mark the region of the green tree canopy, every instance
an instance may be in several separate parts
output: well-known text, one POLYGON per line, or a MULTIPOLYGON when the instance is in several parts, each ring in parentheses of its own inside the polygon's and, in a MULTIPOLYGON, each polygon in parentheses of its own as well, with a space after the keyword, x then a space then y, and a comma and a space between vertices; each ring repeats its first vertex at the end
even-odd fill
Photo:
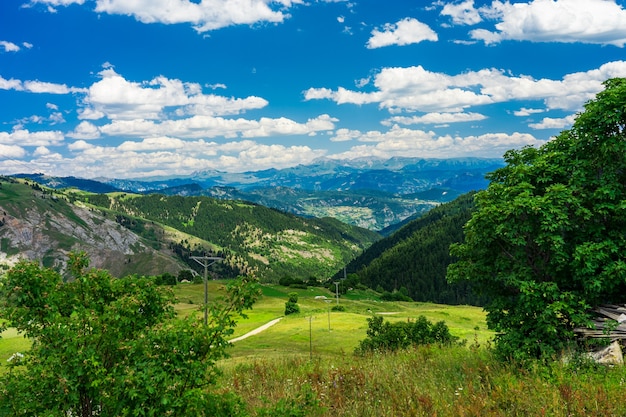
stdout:
POLYGON ((16 356, 8 371, 0 377, 0 415, 23 416, 91 416, 238 415, 237 402, 222 400, 206 388, 218 373, 214 362, 223 357, 228 343, 226 339, 235 325, 234 317, 252 304, 259 293, 255 283, 242 281, 232 284, 222 302, 211 304, 208 327, 193 316, 183 320, 176 319, 170 290, 156 285, 153 278, 131 277, 113 279, 107 271, 87 269, 88 261, 82 254, 72 254, 70 258, 70 267, 75 279, 65 284, 57 272, 40 267, 37 263, 23 261, 10 270, 0 283, 0 317, 33 341, 32 349, 16 356))
POLYGON ((506 166, 488 175, 491 182, 488 188, 476 195, 477 210, 465 227, 465 242, 452 246, 451 253, 461 259, 448 268, 448 279, 453 282, 468 281, 491 300, 486 306, 488 325, 497 332, 496 346, 503 355, 522 358, 551 356, 559 352, 574 339, 573 328, 589 323, 588 309, 603 303, 626 301, 626 137, 626 79, 611 79, 604 83, 606 89, 585 105, 585 110, 578 115, 572 128, 565 131, 538 149, 529 147, 505 153, 506 166))

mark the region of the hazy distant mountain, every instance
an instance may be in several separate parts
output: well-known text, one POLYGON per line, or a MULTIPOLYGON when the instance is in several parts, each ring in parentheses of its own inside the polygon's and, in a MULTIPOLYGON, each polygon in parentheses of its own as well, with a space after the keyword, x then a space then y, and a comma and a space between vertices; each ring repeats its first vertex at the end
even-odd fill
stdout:
POLYGON ((97 193, 105 193, 119 191, 121 191, 114 186, 98 180, 94 180, 79 178, 71 176, 67 177, 55 177, 46 175, 42 173, 35 173, 31 174, 17 174, 12 176, 18 178, 29 179, 38 183, 54 189, 75 188, 85 191, 97 193))
MULTIPOLYGON (((273 169, 262 171, 233 174, 213 171, 197 172, 188 179, 207 188, 218 185, 229 186, 243 189, 280 186, 315 191, 342 191, 373 190, 397 194, 409 194, 436 188, 449 188, 463 193, 471 190, 485 188, 487 183, 484 178, 485 174, 501 167, 504 162, 500 159, 460 158, 447 159, 394 158, 386 160, 339 160, 322 159, 312 164, 277 170, 273 169)), ((119 187, 117 183, 110 184, 119 187)))
POLYGON ((334 217, 346 223, 374 230, 382 230, 424 213, 440 203, 449 201, 468 191, 483 189, 487 186, 486 174, 502 166, 503 160, 472 158, 440 159, 397 158, 384 160, 368 159, 344 160, 320 159, 309 165, 300 165, 292 168, 232 173, 213 171, 197 172, 187 177, 141 179, 112 179, 84 180, 72 177, 60 178, 48 177, 41 174, 22 175, 52 188, 75 187, 86 191, 102 193, 120 190, 134 193, 191 196, 210 196, 215 198, 245 200, 298 215, 314 217, 334 217))

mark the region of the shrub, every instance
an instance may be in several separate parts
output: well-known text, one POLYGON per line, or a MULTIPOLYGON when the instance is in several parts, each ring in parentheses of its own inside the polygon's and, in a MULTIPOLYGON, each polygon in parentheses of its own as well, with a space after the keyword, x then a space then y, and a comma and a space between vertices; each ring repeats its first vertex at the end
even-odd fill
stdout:
POLYGON ((446 345, 450 345, 456 342, 458 338, 451 335, 447 326, 443 321, 433 324, 423 316, 414 321, 400 322, 392 323, 388 322, 384 322, 382 316, 375 316, 367 319, 368 323, 367 338, 361 341, 359 345, 356 349, 356 354, 363 354, 367 352, 383 350, 384 351, 394 351, 400 349, 405 349, 411 346, 435 344, 446 345))
POLYGON ((279 285, 287 287, 291 285, 294 281, 291 277, 286 276, 279 278, 279 285))
POLYGON ((290 301, 289 301, 285 303, 285 315, 296 314, 300 312, 300 308, 298 304, 290 301))

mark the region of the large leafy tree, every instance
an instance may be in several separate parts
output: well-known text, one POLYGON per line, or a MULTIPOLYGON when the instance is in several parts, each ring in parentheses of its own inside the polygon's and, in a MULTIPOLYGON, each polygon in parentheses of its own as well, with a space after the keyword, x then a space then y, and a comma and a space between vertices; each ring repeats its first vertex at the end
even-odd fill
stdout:
POLYGON ((0 283, 1 317, 33 341, 32 348, 27 352, 14 355, 9 370, 0 377, 0 415, 23 416, 98 416, 237 415, 242 409, 236 400, 223 399, 207 389, 216 375, 215 361, 224 356, 236 315, 251 306, 257 296, 255 283, 241 281, 230 286, 222 302, 210 305, 210 320, 207 326, 194 317, 178 320, 172 306, 172 293, 166 288, 157 286, 152 278, 132 277, 113 279, 106 270, 87 269, 88 261, 83 254, 72 254, 70 258, 70 268, 74 276, 72 281, 64 282, 58 273, 32 262, 20 262, 7 273, 0 283))
POLYGON ((476 195, 477 210, 465 227, 465 242, 452 246, 452 254, 460 259, 448 268, 448 279, 453 282, 467 280, 491 300, 486 306, 488 325, 497 332, 496 347, 504 356, 521 358, 550 356, 558 353, 574 339, 573 328, 588 324, 588 309, 603 303, 626 301, 626 131, 626 79, 610 79, 604 83, 605 89, 585 105, 584 111, 578 115, 572 128, 540 147, 508 151, 505 155, 506 166, 488 175, 491 182, 488 188, 476 195))

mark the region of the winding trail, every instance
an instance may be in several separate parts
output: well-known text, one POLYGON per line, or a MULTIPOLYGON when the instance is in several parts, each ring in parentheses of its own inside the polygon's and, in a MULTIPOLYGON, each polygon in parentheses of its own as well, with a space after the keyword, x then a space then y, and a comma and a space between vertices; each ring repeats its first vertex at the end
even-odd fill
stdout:
POLYGON ((232 343, 245 339, 249 337, 257 334, 265 330, 279 322, 283 317, 279 317, 243 335, 230 340, 228 342, 232 343))

